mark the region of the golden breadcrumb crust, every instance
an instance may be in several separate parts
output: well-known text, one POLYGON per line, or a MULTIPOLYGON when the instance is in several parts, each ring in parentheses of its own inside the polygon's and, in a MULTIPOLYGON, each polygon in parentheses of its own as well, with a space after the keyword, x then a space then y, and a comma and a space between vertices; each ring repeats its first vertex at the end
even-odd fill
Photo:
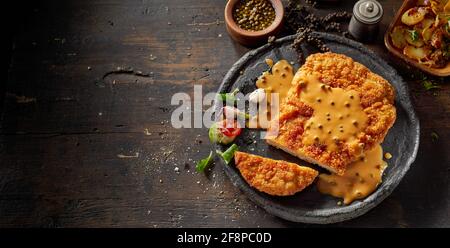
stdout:
POLYGON ((347 165, 354 161, 366 151, 381 143, 396 119, 396 110, 394 106, 394 89, 387 81, 361 64, 344 55, 332 53, 317 53, 308 57, 305 63, 295 75, 291 88, 287 97, 280 107, 280 114, 278 118, 273 120, 268 130, 267 142, 272 145, 307 161, 321 166, 340 175, 344 173, 347 165), (338 151, 329 151, 325 145, 314 144, 309 146, 302 144, 302 139, 304 123, 315 113, 312 108, 300 101, 301 86, 298 81, 306 75, 315 75, 321 82, 333 87, 348 90, 354 90, 358 92, 361 100, 361 105, 368 118, 368 122, 364 130, 357 135, 357 142, 352 147, 345 143, 340 143, 338 151), (277 125, 279 125, 278 135, 270 136, 275 130, 277 125))
POLYGON ((253 187, 261 191, 271 195, 282 196, 292 195, 302 190, 312 183, 318 174, 317 170, 284 161, 271 159, 242 152, 236 152, 234 156, 236 165, 245 180, 253 187))

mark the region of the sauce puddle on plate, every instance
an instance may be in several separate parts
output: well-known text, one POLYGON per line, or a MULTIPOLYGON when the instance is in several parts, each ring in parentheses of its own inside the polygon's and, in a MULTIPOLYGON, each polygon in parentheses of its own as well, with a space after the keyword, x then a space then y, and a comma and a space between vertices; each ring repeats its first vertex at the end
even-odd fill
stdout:
MULTIPOLYGON (((280 104, 285 97, 286 97, 288 92, 291 87, 291 83, 294 76, 293 67, 289 63, 289 62, 285 60, 281 60, 274 64, 273 59, 266 59, 266 63, 271 69, 271 70, 263 72, 261 76, 257 79, 256 84, 257 88, 264 89, 267 95, 274 93, 279 93, 280 104)), ((267 97, 269 104, 271 97, 267 97)))
POLYGON ((272 59, 266 59, 265 62, 271 68, 267 71, 263 72, 261 76, 257 79, 256 84, 257 89, 263 89, 266 95, 268 106, 260 105, 259 107, 259 111, 266 114, 267 118, 266 120, 262 119, 258 119, 258 117, 254 116, 252 122, 258 123, 257 126, 264 129, 268 127, 269 121, 277 116, 275 113, 271 113, 270 109, 279 109, 279 105, 287 96, 288 92, 292 85, 292 80, 294 76, 294 70, 292 66, 289 62, 285 60, 281 60, 275 63, 272 59), (273 101, 272 98, 273 97, 272 93, 278 93, 278 101, 273 101), (275 116, 271 116, 274 114, 275 116))
POLYGON ((382 181, 382 175, 384 170, 387 166, 387 163, 383 159, 383 151, 381 145, 377 145, 375 148, 367 152, 362 158, 348 166, 344 175, 340 176, 333 174, 320 174, 317 184, 317 188, 321 193, 344 199, 344 204, 349 204, 355 200, 364 198, 372 193, 382 181))

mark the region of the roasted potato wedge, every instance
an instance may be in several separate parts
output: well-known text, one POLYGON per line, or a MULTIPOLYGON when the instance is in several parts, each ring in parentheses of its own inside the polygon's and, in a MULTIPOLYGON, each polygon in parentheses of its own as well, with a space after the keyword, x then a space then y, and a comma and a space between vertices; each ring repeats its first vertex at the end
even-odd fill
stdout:
POLYGON ((420 37, 422 37, 423 30, 430 27, 436 21, 433 19, 429 18, 425 18, 423 21, 415 25, 413 29, 417 31, 418 32, 420 37))
POLYGON ((416 47, 422 47, 424 44, 424 42, 419 32, 415 30, 406 30, 408 31, 404 32, 405 40, 411 45, 412 45, 416 47))
POLYGON ((424 28, 422 32, 422 37, 425 43, 428 43, 430 41, 433 34, 436 29, 437 29, 435 25, 434 24, 428 27, 429 28, 424 28))
POLYGON ((422 21, 425 17, 425 16, 428 12, 428 8, 424 7, 414 7, 409 9, 402 15, 401 20, 402 22, 407 25, 410 26, 414 25, 422 21))
POLYGON ((430 48, 425 46, 419 48, 412 46, 407 45, 403 50, 403 54, 412 59, 419 61, 419 62, 423 60, 431 53, 431 49, 430 48))
POLYGON ((435 20, 431 18, 425 18, 422 22, 418 24, 422 29, 422 30, 429 27, 434 24, 435 20))
POLYGON ((405 38, 405 34, 407 33, 405 28, 401 26, 396 26, 390 34, 391 39, 394 46, 400 49, 403 49, 407 44, 407 42, 405 38))

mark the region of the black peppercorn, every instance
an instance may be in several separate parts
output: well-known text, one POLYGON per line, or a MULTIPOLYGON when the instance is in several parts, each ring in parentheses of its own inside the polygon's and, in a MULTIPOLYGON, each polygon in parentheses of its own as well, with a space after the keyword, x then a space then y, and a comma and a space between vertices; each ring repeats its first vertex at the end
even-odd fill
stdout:
POLYGON ((316 1, 310 0, 304 2, 310 6, 301 5, 299 0, 289 0, 286 9, 286 25, 288 32, 295 33, 296 37, 292 46, 297 51, 299 63, 303 61, 303 56, 301 44, 304 42, 315 47, 322 52, 327 52, 331 50, 326 46, 322 40, 313 35, 313 31, 321 31, 341 33, 347 37, 348 33, 342 30, 341 23, 349 21, 352 15, 351 13, 343 11, 344 12, 336 12, 330 13, 323 17, 318 17, 313 11, 314 6, 315 8, 316 1))

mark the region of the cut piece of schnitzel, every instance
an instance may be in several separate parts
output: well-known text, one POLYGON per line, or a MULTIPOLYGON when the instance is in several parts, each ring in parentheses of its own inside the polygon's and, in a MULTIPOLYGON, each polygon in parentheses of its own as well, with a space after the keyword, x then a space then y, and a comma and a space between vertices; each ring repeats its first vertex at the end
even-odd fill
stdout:
POLYGON ((275 160, 255 155, 237 151, 234 156, 236 165, 244 179, 253 187, 261 191, 271 195, 282 196, 292 195, 303 190, 305 188, 312 183, 319 173, 316 170, 306 167, 280 160, 275 160))
POLYGON ((394 89, 387 81, 361 64, 344 55, 332 53, 317 53, 308 57, 305 63, 298 71, 294 77, 291 88, 286 99, 280 107, 280 115, 270 123, 266 137, 266 141, 270 144, 304 160, 318 165, 340 175, 344 173, 348 164, 354 161, 377 144, 381 143, 396 119, 396 110, 394 106, 394 89))

